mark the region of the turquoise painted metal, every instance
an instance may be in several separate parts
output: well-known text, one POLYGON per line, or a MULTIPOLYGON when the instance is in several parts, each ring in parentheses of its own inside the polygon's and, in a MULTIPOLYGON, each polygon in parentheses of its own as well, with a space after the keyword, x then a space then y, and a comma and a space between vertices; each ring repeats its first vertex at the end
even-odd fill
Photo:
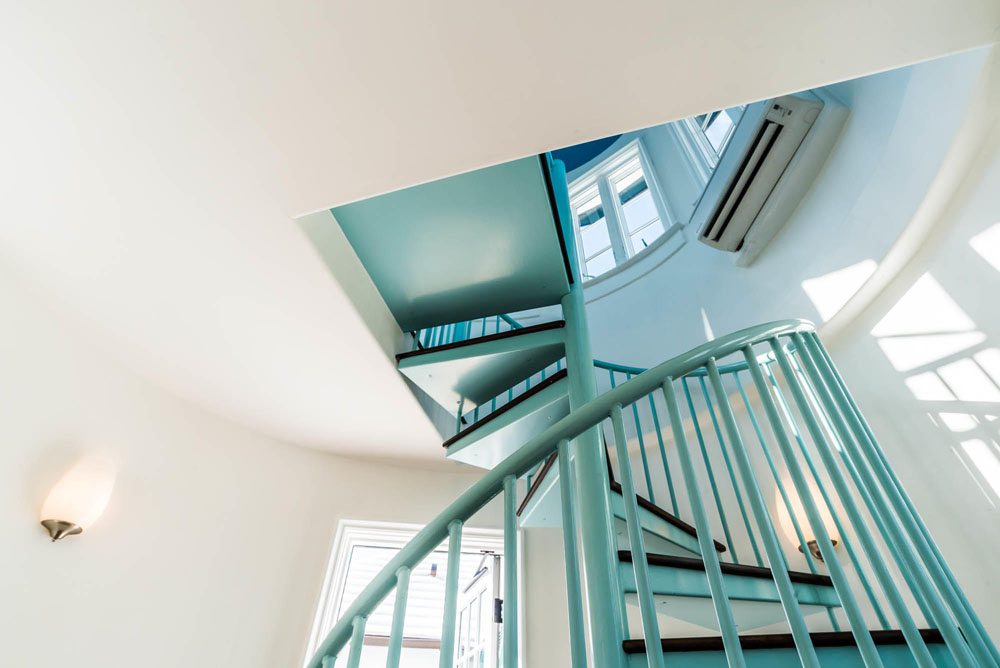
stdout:
MULTIPOLYGON (((805 621, 799 606, 801 599, 787 574, 787 564, 764 499, 760 489, 722 382, 715 359, 710 359, 707 364, 710 381, 722 414, 737 463, 761 537, 774 579, 774 583, 803 666, 817 668, 819 664, 805 621)), ((744 348, 744 356, 751 356, 747 363, 753 363, 752 351, 744 348)))
POLYGON ((739 563, 738 553, 729 526, 715 477, 693 401, 686 379, 682 377, 681 381, 690 415, 709 480, 718 515, 719 515, 727 545, 732 554, 735 561, 739 563))
MULTIPOLYGON (((890 605, 918 665, 924 667, 929 667, 935 665, 901 596, 865 522, 834 459, 834 455, 831 448, 823 448, 818 451, 831 475, 831 479, 842 502, 865 552, 889 601, 890 605)), ((825 408, 842 443, 848 436, 846 424, 836 411, 834 404, 808 354, 803 354, 800 358, 805 368, 806 373, 825 408)), ((797 350, 806 353, 801 337, 797 335, 793 337, 797 350)))
POLYGON ((403 566, 396 570, 396 592, 387 653, 386 668, 398 668, 401 654, 410 574, 410 567, 403 566))
MULTIPOLYGON (((786 436, 778 439, 786 465, 806 514, 820 550, 841 600, 850 628, 866 666, 870 668, 883 665, 874 644, 862 612, 850 587, 850 583, 837 555, 810 489, 786 436)), ((808 403, 781 345, 775 337, 768 342, 789 387, 794 401, 805 421, 808 431, 819 448, 828 447, 818 424, 809 409, 808 403)), ((759 376, 751 369, 756 384, 759 376)), ((780 427, 773 425, 776 432, 780 427)))
POLYGON ((333 208, 332 213, 403 332, 558 303, 569 290, 569 279, 559 238, 561 221, 555 218, 549 182, 555 182, 547 156, 533 156, 439 180, 333 208))
POLYGON ((508 475, 503 482, 504 524, 504 588, 503 621, 503 668, 518 668, 518 642, 517 565, 517 523, 516 476, 508 475))
POLYGON ((352 620, 352 632, 348 657, 347 668, 359 668, 364 644, 364 631, 367 618, 362 616, 355 616, 352 620))
POLYGON ((457 599, 459 580, 463 520, 455 519, 448 523, 448 566, 446 575, 443 620, 441 638, 439 668, 454 668, 454 659, 456 639, 455 619, 457 610, 457 599))
POLYGON ((989 636, 947 564, 894 471, 889 465, 884 453, 842 378, 836 370, 831 358, 814 333, 805 333, 815 344, 839 391, 841 396, 858 422, 882 465, 888 473, 910 516, 917 525, 920 533, 933 556, 937 568, 941 570, 951 587, 953 594, 959 601, 972 621, 981 641, 986 645, 996 664, 1000 667, 1000 653, 989 636))
MULTIPOLYGON (((656 646, 660 639, 659 629, 650 581, 649 570, 645 558, 646 551, 643 539, 631 470, 627 441, 624 428, 621 405, 615 405, 612 409, 610 416, 612 420, 615 444, 618 460, 630 550, 635 559, 633 570, 637 588, 641 620, 645 640, 648 646, 656 646)), ((663 657, 659 652, 648 653, 648 668, 664 668, 663 657)))
MULTIPOLYGON (((734 473, 725 439, 723 437, 712 400, 706 387, 704 377, 699 377, 699 383, 707 405, 720 450, 723 455, 729 477, 753 553, 757 565, 762 567, 763 563, 754 533, 748 518, 742 494, 734 473)), ((723 395, 724 399, 720 399, 720 408, 723 401, 728 407, 728 398, 723 395)), ((715 365, 714 360, 710 360, 710 365, 715 365)), ((719 367, 715 366, 717 375, 719 367)), ((711 366, 709 370, 711 376, 711 366)))
MULTIPOLYGON (((787 655, 813 666, 808 639, 799 628, 795 651, 743 651, 729 600, 779 601, 794 629, 798 605, 818 605, 832 611, 839 600, 850 622, 857 648, 812 647, 823 665, 881 665, 993 665, 989 646, 983 641, 972 663, 966 664, 958 651, 955 660, 929 641, 903 646, 864 646, 868 634, 832 544, 823 540, 824 527, 795 452, 752 346, 769 345, 773 364, 777 363, 838 497, 849 491, 824 428, 832 429, 872 501, 894 511, 885 542, 922 550, 917 563, 929 570, 927 600, 946 601, 971 646, 983 632, 940 562, 851 400, 817 340, 809 334, 812 326, 800 321, 784 321, 744 330, 693 349, 647 371, 635 370, 636 375, 598 397, 586 333, 572 333, 569 324, 582 314, 582 298, 563 300, 567 321, 567 362, 573 411, 534 436, 499 463, 422 530, 369 583, 330 631, 307 668, 320 668, 351 642, 349 661, 360 660, 366 616, 399 584, 401 569, 413 568, 447 537, 456 551, 462 523, 500 493, 505 493, 505 569, 515 568, 517 527, 513 506, 513 481, 537 469, 539 463, 560 449, 558 484, 569 573, 582 566, 587 587, 594 666, 644 665, 664 658, 660 652, 628 656, 622 649, 623 588, 651 601, 655 594, 710 596, 725 644, 722 653, 666 654, 669 665, 686 665, 697 654, 709 665, 785 665, 787 655), (654 391, 662 392, 698 537, 687 544, 701 553, 705 568, 700 591, 692 574, 649 568, 645 584, 634 568, 645 559, 626 567, 615 559, 612 516, 625 514, 633 550, 641 555, 653 515, 636 505, 626 444, 623 408, 647 400, 654 391), (708 378, 715 410, 727 437, 732 471, 738 475, 766 557, 773 566, 774 582, 723 575, 686 437, 673 382, 686 376, 708 378), (783 457, 830 570, 836 597, 824 586, 805 588, 786 580, 783 555, 725 390, 723 375, 730 371, 769 461, 768 445, 737 374, 748 369, 783 457), (620 464, 625 463, 617 513, 608 491, 608 477, 597 429, 611 415, 620 464), (781 336, 795 340, 795 358, 790 356, 775 338, 781 336), (737 365, 717 365, 714 360, 738 353, 745 359, 737 365), (602 589, 613 605, 597 605, 595 595, 602 589), (585 549, 574 557, 576 529, 585 549), (799 372, 792 368, 791 359, 801 362, 799 372)), ((866 554, 882 559, 858 507, 841 498, 850 526, 866 554)), ((582 597, 577 587, 573 645, 574 667, 583 665, 582 597)), ((875 574, 897 619, 901 603, 886 584, 888 571, 872 561, 875 574)), ((454 658, 454 600, 442 635, 454 658)), ((792 506, 772 460, 768 464, 786 506, 792 506)), ((516 618, 516 597, 505 591, 505 612, 516 618)), ((913 626, 900 622, 907 640, 913 640, 913 626)), ((648 604, 645 619, 655 620, 655 607, 648 604)), ((516 642, 516 631, 505 630, 505 641, 516 642)), ((644 431, 640 413, 632 412, 639 431, 644 431)), ((644 635, 654 643, 657 633, 644 628, 644 635)), ((469 336, 469 329, 457 328, 457 336, 469 336)), ((505 656, 516 656, 516 649, 505 648, 505 656)))
MULTIPOLYGON (((962 634, 949 615, 942 599, 935 590, 927 571, 921 565, 919 556, 903 536, 903 528, 894 516, 887 518, 887 529, 893 541, 901 547, 902 563, 899 564, 909 581, 917 587, 930 609, 933 621, 941 632, 958 666, 976 666, 977 664, 970 653, 962 634)), ((852 438, 845 438, 844 443, 847 448, 848 455, 855 458, 863 482, 872 494, 876 504, 886 508, 891 507, 882 489, 876 483, 857 448, 857 442, 852 438)), ((811 354, 803 356, 802 361, 808 370, 813 370, 811 354)), ((802 337, 796 337, 796 342, 805 351, 805 345, 802 337)), ((987 650, 984 654, 987 662, 978 665, 988 665, 991 659, 987 650)), ((975 650, 974 636, 967 639, 975 650)), ((984 657, 980 656, 978 660, 982 663, 984 657)), ((817 383, 818 387, 823 387, 821 383, 817 383)))
POLYGON ((398 369, 448 410, 453 410, 462 402, 469 406, 483 404, 534 373, 564 356, 564 328, 558 327, 515 336, 478 342, 474 338, 456 347, 428 351, 418 355, 400 356, 398 369))
POLYGON ((569 441, 564 439, 559 442, 557 452, 557 461, 560 473, 560 482, 562 521, 567 589, 567 601, 570 636, 571 664, 573 668, 587 668, 586 650, 586 641, 583 610, 583 601, 579 576, 580 570, 577 541, 576 504, 574 498, 574 489, 570 461, 569 441))
POLYGON ((725 652, 729 665, 733 668, 745 666, 743 655, 732 611, 729 604, 724 581, 713 541, 706 511, 699 492, 695 473, 681 419, 676 394, 673 387, 673 378, 669 376, 664 379, 662 386, 682 472, 696 526, 701 555, 705 565, 705 571, 724 643, 725 652))

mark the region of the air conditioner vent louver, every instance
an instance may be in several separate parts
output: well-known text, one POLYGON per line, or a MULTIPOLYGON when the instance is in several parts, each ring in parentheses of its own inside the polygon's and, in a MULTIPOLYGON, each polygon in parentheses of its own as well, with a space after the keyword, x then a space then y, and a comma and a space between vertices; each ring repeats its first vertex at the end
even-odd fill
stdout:
POLYGON ((755 137, 749 151, 747 151, 737 173, 737 177, 731 180, 729 187, 719 203, 709 224, 702 232, 702 236, 718 243, 727 229, 734 214, 739 208, 762 166, 767 159, 773 146, 779 137, 783 126, 767 120, 755 137))
MULTIPOLYGON (((692 215, 692 222, 698 230, 698 240, 720 250, 738 253, 737 264, 749 264, 787 218, 817 172, 825 156, 815 157, 799 170, 802 174, 792 174, 789 167, 825 105, 816 95, 805 93, 753 104, 748 107, 692 215), (778 187, 786 182, 794 182, 794 187, 778 187), (757 225, 759 218, 766 223, 757 225)), ((846 110, 834 104, 827 115, 837 119, 821 132, 825 142, 839 132, 846 110)))

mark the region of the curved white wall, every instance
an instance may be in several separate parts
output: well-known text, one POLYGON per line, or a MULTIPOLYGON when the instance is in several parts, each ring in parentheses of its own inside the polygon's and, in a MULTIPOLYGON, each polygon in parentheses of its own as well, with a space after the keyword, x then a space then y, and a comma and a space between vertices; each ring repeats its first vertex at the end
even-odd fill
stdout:
MULTIPOLYGON (((655 257, 606 281, 598 281, 587 289, 588 310, 595 357, 634 366, 649 366, 721 334, 764 321, 798 316, 821 322, 836 310, 832 293, 843 292, 848 284, 856 289, 857 276, 882 259, 909 222, 940 167, 975 87, 987 54, 976 51, 830 86, 826 89, 852 110, 843 130, 819 176, 781 232, 753 265, 744 268, 733 265, 730 254, 718 252, 694 240, 695 229, 685 228, 686 244, 678 251, 672 247, 650 250, 650 254, 676 252, 669 260, 658 265, 655 257)), ((666 190, 672 178, 690 180, 675 164, 653 162, 666 190)), ((854 290, 846 289, 844 301, 854 290)))
POLYGON ((426 523, 480 476, 479 472, 424 471, 349 459, 275 441, 176 398, 119 366, 88 345, 59 315, 50 312, 6 270, 0 273, 0 303, 6 319, 0 334, 0 396, 4 405, 0 474, 0 665, 44 668, 71 665, 86 668, 137 665, 153 668, 216 666, 254 668, 300 665, 337 522, 341 518, 426 523), (119 467, 116 485, 105 514, 85 534, 52 545, 37 519, 45 495, 80 448, 97 447, 109 454, 119 467))

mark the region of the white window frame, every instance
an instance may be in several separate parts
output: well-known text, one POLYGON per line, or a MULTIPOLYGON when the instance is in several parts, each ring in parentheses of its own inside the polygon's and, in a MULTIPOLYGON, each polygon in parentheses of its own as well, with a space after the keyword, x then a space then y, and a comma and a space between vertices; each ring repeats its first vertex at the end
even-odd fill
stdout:
POLYGON ((742 118, 742 113, 745 109, 746 105, 727 108, 721 111, 739 110, 740 114, 735 114, 734 124, 723 143, 722 150, 717 153, 695 117, 690 117, 668 124, 683 150, 696 178, 700 181, 702 186, 707 184, 730 140, 735 132, 736 127, 742 118))
MULTIPOLYGON (((578 222, 576 203, 596 183, 604 211, 607 228, 616 267, 621 266, 644 250, 632 248, 630 235, 624 225, 625 218, 620 198, 616 196, 610 177, 620 168, 637 157, 665 235, 676 222, 676 218, 668 206, 660 188, 659 182, 641 138, 635 138, 618 148, 613 155, 575 178, 568 188, 579 259, 582 274, 586 273, 586 259, 582 238, 582 231, 578 222)), ((585 278, 584 282, 598 278, 585 278)))
MULTIPOLYGON (((352 550, 356 546, 402 549, 422 529, 423 525, 355 520, 341 520, 338 525, 328 563, 303 663, 305 667, 336 622, 343 598, 352 550)), ((462 554, 490 552, 503 556, 503 530, 462 527, 462 554)), ((429 641, 416 640, 413 644, 404 639, 404 646, 428 646, 429 641)), ((446 538, 436 551, 447 551, 449 542, 446 538)), ((366 637, 366 644, 378 644, 378 639, 366 637)))

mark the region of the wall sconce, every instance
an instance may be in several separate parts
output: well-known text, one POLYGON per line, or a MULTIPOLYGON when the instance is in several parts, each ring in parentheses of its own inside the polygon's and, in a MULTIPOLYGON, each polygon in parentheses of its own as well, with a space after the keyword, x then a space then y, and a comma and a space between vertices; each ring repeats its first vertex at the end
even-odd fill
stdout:
POLYGON ((77 462, 57 483, 49 493, 41 509, 40 520, 54 542, 67 536, 81 533, 84 529, 89 528, 104 510, 109 500, 115 482, 115 470, 112 464, 106 460, 96 457, 85 457, 77 462))
MULTIPOLYGON (((796 520, 805 540, 805 545, 800 544, 792 518, 778 488, 775 489, 775 505, 777 512, 778 523, 786 539, 791 543, 797 545, 799 551, 803 553, 807 550, 817 560, 824 561, 823 556, 820 550, 802 504, 790 480, 784 480, 783 485, 789 496, 789 500, 796 520)), ((814 482, 810 480, 809 485, 810 494, 815 501, 819 511, 822 522, 834 546, 838 544, 839 536, 832 516, 814 482)))

